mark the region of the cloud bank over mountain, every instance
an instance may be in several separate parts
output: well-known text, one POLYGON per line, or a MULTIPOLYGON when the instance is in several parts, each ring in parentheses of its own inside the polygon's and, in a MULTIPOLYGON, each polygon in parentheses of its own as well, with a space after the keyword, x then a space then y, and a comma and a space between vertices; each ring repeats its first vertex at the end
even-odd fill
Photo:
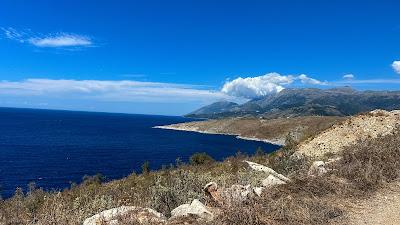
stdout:
POLYGON ((226 82, 221 90, 224 93, 231 96, 240 97, 250 99, 265 96, 272 93, 277 93, 281 91, 286 87, 292 84, 297 81, 299 81, 303 84, 308 85, 328 85, 328 82, 324 81, 320 81, 303 74, 297 76, 291 75, 282 75, 278 73, 274 72, 275 73, 270 73, 260 76, 243 78, 241 77, 235 79, 231 81, 226 82))

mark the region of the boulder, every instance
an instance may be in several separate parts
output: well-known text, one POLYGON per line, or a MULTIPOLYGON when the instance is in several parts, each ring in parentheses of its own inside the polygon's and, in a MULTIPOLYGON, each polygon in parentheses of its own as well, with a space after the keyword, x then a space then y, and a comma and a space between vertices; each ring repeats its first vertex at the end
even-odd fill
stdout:
POLYGON ((83 225, 115 225, 131 223, 134 224, 140 223, 139 224, 155 223, 154 224, 160 223, 159 224, 166 222, 166 218, 160 213, 152 209, 148 208, 144 208, 132 206, 122 206, 120 207, 106 210, 86 219, 83 223, 83 225))
POLYGON ((311 166, 309 169, 308 174, 310 176, 321 176, 327 173, 328 171, 325 166, 326 166, 326 163, 322 161, 315 161, 311 166))
MULTIPOLYGON (((206 184, 203 190, 204 190, 206 194, 212 201, 216 202, 219 206, 225 205, 229 205, 233 203, 243 202, 256 194, 254 188, 252 188, 250 184, 245 186, 241 185, 232 185, 231 187, 227 188, 219 188, 215 182, 211 182, 207 184, 206 184)), ((257 191, 260 192, 259 188, 257 191)))
POLYGON ((207 207, 198 200, 194 199, 190 204, 184 204, 180 206, 179 206, 171 211, 171 218, 169 219, 174 219, 179 217, 194 216, 192 215, 199 217, 197 218, 203 219, 207 221, 211 221, 214 217, 213 213, 209 211, 207 207))
POLYGON ((262 181, 262 186, 268 188, 279 185, 286 184, 286 182, 278 178, 271 174, 267 177, 267 178, 262 181))
POLYGON ((256 171, 263 172, 269 175, 272 175, 281 180, 285 182, 289 182, 290 180, 290 179, 281 174, 278 173, 272 169, 263 165, 249 161, 243 161, 246 162, 250 167, 251 168, 256 171))

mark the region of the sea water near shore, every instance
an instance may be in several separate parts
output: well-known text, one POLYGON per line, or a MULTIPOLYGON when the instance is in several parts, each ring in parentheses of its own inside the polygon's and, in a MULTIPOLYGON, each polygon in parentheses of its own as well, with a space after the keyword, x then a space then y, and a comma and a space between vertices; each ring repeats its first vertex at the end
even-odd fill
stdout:
POLYGON ((27 109, 0 108, 0 184, 2 197, 10 197, 14 192, 16 187, 26 188, 29 182, 35 182, 36 186, 49 190, 69 187, 71 182, 79 183, 84 175, 103 174, 108 180, 121 178, 128 175, 133 171, 140 172, 140 166, 145 161, 149 161, 152 169, 157 169, 174 162, 178 158, 185 162, 195 152, 206 152, 216 159, 221 160, 240 151, 251 154, 259 147, 263 148, 267 153, 276 150, 279 146, 257 141, 238 139, 233 136, 210 134, 205 134, 162 129, 154 129, 152 127, 191 121, 191 119, 181 117, 84 112, 27 109))

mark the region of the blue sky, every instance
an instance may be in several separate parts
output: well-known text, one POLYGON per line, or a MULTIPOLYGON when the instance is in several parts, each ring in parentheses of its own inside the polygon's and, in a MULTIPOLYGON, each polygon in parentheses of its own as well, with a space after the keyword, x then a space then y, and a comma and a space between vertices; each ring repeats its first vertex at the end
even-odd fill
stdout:
POLYGON ((197 1, 81 1, 5 0, 0 3, 0 106, 119 112, 176 115, 184 114, 200 106, 222 99, 242 102, 252 97, 274 93, 288 87, 328 87, 350 85, 358 89, 382 89, 397 90, 400 85, 400 1, 296 1, 292 0, 268 1, 211 1, 207 0, 197 1))

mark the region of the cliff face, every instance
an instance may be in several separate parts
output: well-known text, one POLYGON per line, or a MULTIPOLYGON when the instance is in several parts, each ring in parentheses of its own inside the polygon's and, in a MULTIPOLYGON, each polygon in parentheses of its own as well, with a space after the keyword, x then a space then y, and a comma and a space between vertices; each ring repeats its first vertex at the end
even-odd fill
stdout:
POLYGON ((218 104, 213 104, 191 113, 185 116, 191 117, 212 118, 218 118, 242 116, 261 116, 265 118, 272 118, 319 115, 320 116, 345 116, 354 115, 363 112, 371 111, 376 109, 393 110, 400 108, 400 91, 357 91, 347 87, 345 88, 326 89, 326 90, 312 88, 302 89, 286 89, 276 94, 271 95, 258 99, 254 99, 241 105, 235 105, 231 104, 231 107, 218 107, 218 104))

